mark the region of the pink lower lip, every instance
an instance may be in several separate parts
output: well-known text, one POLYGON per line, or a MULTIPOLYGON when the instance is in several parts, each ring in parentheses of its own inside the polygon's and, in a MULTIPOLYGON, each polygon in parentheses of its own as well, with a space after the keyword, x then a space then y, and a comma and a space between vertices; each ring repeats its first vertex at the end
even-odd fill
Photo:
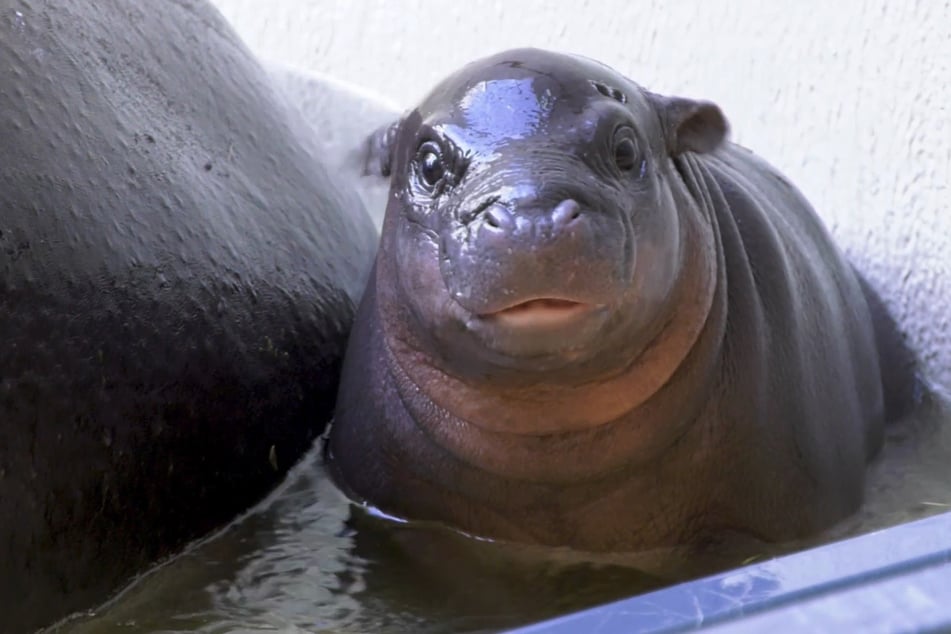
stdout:
POLYGON ((484 316, 505 324, 516 326, 534 326, 555 325, 574 318, 588 312, 593 306, 589 304, 560 299, 548 298, 527 301, 484 316))

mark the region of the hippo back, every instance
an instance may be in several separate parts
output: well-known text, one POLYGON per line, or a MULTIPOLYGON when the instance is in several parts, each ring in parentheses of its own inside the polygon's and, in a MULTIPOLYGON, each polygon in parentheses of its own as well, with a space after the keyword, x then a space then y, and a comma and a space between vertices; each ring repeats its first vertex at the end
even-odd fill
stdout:
POLYGON ((814 531, 856 506, 862 498, 865 463, 879 451, 883 437, 884 404, 879 345, 861 282, 804 196, 777 170, 742 147, 727 143, 712 154, 680 158, 679 164, 694 162, 712 199, 727 276, 727 319, 715 417, 744 432, 726 442, 754 443, 758 451, 736 451, 740 463, 732 465, 735 476, 743 480, 745 474, 776 474, 774 478, 759 475, 764 498, 756 500, 757 485, 749 487, 750 496, 737 501, 739 514, 760 503, 763 517, 779 524, 761 529, 764 534, 796 536, 814 531), (797 515, 769 511, 775 506, 797 504, 816 511, 797 515))
POLYGON ((117 0, 7 3, 0 14, 0 595, 6 631, 25 631, 102 600, 142 568, 233 517, 267 491, 310 444, 331 413, 343 348, 376 243, 373 228, 356 196, 337 185, 317 158, 319 149, 302 124, 273 94, 267 78, 218 13, 205 2, 128 3, 117 0))

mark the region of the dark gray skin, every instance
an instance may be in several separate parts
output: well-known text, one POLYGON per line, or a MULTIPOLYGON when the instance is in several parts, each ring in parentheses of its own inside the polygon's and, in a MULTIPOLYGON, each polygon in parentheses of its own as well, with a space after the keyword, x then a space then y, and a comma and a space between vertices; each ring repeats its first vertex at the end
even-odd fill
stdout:
POLYGON ((122 0, 0 1, 0 613, 0 632, 28 632, 77 610, 93 608, 148 566, 220 526, 261 498, 312 443, 332 414, 346 338, 375 253, 377 234, 355 194, 341 187, 323 166, 320 146, 305 123, 276 96, 269 79, 216 10, 207 1, 129 2, 122 0))
POLYGON ((438 85, 420 105, 372 141, 373 160, 392 183, 380 250, 350 340, 328 452, 336 476, 350 496, 406 518, 436 520, 476 535, 597 551, 635 551, 697 545, 732 535, 777 542, 809 535, 854 511, 861 502, 866 463, 880 448, 886 412, 880 361, 888 334, 878 333, 860 282, 805 199, 780 173, 748 151, 725 140, 728 122, 715 104, 652 94, 603 65, 581 58, 527 49, 506 52, 470 64, 438 85))

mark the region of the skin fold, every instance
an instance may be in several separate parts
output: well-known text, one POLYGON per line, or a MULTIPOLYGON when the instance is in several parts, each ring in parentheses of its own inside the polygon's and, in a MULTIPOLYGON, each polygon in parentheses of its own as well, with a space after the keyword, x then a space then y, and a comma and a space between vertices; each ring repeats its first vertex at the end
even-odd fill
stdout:
POLYGON ((866 463, 880 449, 887 396, 905 376, 882 377, 880 367, 894 333, 887 318, 873 320, 870 289, 863 286, 805 199, 780 173, 748 151, 725 140, 729 124, 715 104, 653 94, 596 61, 524 48, 476 61, 446 79, 400 121, 371 138, 367 165, 392 179, 379 253, 351 336, 327 455, 336 478, 349 495, 403 517, 438 521, 480 536, 603 552, 631 551, 697 544, 731 534, 778 542, 808 535, 854 512, 861 502, 866 463))

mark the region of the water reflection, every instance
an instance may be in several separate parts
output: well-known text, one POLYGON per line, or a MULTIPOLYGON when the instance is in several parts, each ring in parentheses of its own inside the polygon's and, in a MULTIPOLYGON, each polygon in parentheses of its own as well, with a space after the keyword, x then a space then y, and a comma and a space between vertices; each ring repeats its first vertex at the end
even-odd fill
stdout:
MULTIPOLYGON (((280 490, 227 530, 149 575, 96 615, 61 626, 57 631, 82 634, 177 632, 462 632, 493 631, 659 587, 671 582, 624 565, 580 561, 571 553, 479 542, 438 527, 390 522, 350 506, 324 475, 317 452, 313 452, 292 472, 280 490)), ((929 398, 912 418, 889 427, 885 453, 871 468, 867 502, 861 511, 822 537, 828 541, 951 509, 951 417, 947 408, 929 398)))

